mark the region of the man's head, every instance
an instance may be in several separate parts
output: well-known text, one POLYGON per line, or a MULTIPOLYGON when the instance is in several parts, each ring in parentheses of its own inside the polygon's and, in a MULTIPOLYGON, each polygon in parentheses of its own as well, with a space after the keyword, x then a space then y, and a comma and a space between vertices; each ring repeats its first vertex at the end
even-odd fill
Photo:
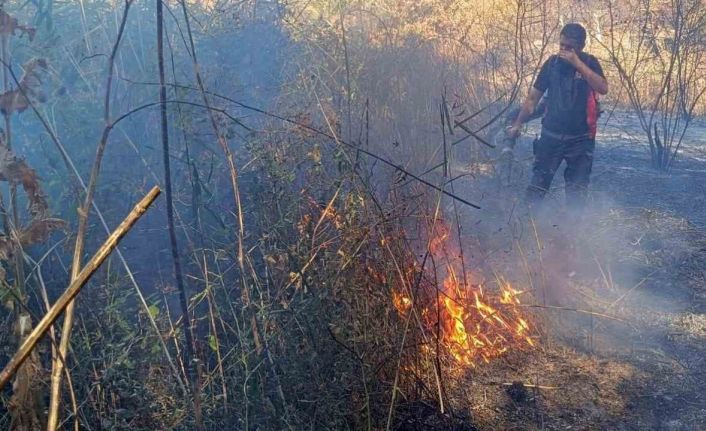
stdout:
POLYGON ((584 27, 577 23, 568 23, 562 29, 560 35, 560 48, 563 50, 572 50, 579 52, 584 48, 586 40, 586 31, 584 27))

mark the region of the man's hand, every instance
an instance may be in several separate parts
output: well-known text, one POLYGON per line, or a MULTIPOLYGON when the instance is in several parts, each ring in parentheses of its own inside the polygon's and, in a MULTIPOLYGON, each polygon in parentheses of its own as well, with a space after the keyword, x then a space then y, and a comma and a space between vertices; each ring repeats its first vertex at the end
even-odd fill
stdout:
POLYGON ((586 79, 593 90, 602 95, 606 95, 608 92, 608 82, 604 77, 599 75, 594 71, 585 63, 582 61, 574 49, 560 49, 558 56, 566 61, 576 68, 577 71, 586 79))
POLYGON ((506 138, 514 139, 520 136, 521 129, 522 125, 530 118, 543 94, 544 92, 532 87, 527 97, 522 104, 516 119, 512 122, 511 126, 505 129, 506 138))
POLYGON ((558 56, 563 59, 572 65, 577 68, 579 68, 579 64, 582 63, 582 62, 579 57, 573 49, 569 50, 560 49, 558 56))
POLYGON ((505 130, 506 136, 511 139, 514 139, 520 136, 521 132, 520 130, 521 126, 519 125, 512 125, 505 130))

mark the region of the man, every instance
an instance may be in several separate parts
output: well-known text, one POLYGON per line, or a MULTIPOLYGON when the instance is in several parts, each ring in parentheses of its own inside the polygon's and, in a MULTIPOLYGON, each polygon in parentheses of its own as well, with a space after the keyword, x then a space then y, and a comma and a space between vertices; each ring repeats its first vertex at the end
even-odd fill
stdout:
POLYGON ((581 209, 585 203, 593 159, 598 111, 597 94, 604 95, 608 93, 608 84, 597 58, 583 51, 586 39, 586 31, 580 24, 569 23, 560 32, 560 50, 544 63, 517 117, 507 131, 509 138, 518 138, 523 123, 529 119, 546 91, 546 110, 543 120, 540 138, 534 142, 533 176, 526 193, 526 199, 530 205, 541 200, 550 186, 553 178, 562 161, 567 161, 564 173, 567 205, 571 209, 581 209))

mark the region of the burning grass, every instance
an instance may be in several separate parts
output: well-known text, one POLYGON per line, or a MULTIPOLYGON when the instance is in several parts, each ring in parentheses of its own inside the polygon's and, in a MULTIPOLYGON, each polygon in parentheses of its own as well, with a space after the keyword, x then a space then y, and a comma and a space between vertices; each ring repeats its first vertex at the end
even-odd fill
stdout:
POLYGON ((435 333, 439 342, 458 364, 475 368, 480 363, 487 363, 513 349, 520 349, 535 346, 529 318, 520 308, 522 291, 517 290, 500 276, 496 277, 494 292, 481 283, 473 284, 473 278, 466 268, 461 250, 452 243, 448 226, 442 221, 436 221, 431 229, 432 235, 429 241, 428 252, 436 272, 430 279, 436 280, 439 274, 443 274, 443 282, 420 284, 422 290, 416 296, 416 305, 412 296, 399 289, 392 290, 392 301, 399 314, 406 315, 415 306, 422 318, 424 325, 435 333))

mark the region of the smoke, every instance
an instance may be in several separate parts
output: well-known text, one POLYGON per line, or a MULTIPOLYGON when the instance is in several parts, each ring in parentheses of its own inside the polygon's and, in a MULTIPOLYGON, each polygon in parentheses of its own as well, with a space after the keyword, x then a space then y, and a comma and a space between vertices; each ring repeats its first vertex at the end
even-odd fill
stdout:
MULTIPOLYGON (((260 209, 260 185, 272 184, 284 207, 256 221, 255 211, 245 213, 249 245, 291 280, 285 283, 299 299, 315 288, 302 267, 312 261, 312 273, 325 266, 289 244, 273 251, 265 249, 283 238, 265 238, 271 232, 297 231, 297 198, 334 202, 347 166, 352 165, 363 193, 348 196, 340 220, 351 221, 345 211, 371 211, 358 201, 381 203, 382 217, 398 216, 418 251, 425 248, 428 209, 440 201, 442 216, 463 259, 471 283, 489 289, 488 296, 498 295, 498 277, 509 282, 543 334, 580 349, 602 355, 631 352, 647 344, 661 346, 664 327, 703 326, 697 316, 672 322, 670 315, 687 309, 693 289, 686 271, 701 247, 693 226, 681 218, 677 192, 704 186, 689 178, 699 166, 686 165, 671 178, 650 172, 645 150, 631 144, 639 142, 640 128, 628 115, 611 115, 600 128, 589 203, 579 219, 565 211, 562 166, 541 208, 528 209, 522 199, 531 174, 533 137, 539 132, 535 123, 511 154, 486 145, 499 143, 504 109, 524 92, 526 75, 543 51, 515 46, 514 17, 482 30, 463 23, 450 30, 434 21, 419 23, 416 16, 376 16, 364 10, 264 2, 225 4, 222 11, 209 10, 207 4, 194 5, 193 15, 211 19, 192 22, 201 69, 219 120, 237 159, 245 208, 260 209), (340 144, 341 140, 370 152, 481 208, 477 209, 422 184, 395 168, 340 144), (309 130, 246 109, 233 100, 267 110, 335 137, 329 140, 309 130), (263 153, 282 163, 269 171, 249 171, 263 153), (316 186, 306 183, 316 175, 316 186)), ((196 87, 183 19, 175 13, 168 22, 168 69, 173 177, 181 241, 192 253, 186 265, 192 291, 205 292, 198 300, 207 301, 205 286, 222 282, 234 320, 242 317, 232 309, 241 294, 233 273, 235 209, 223 154, 217 147, 196 87)), ((83 12, 78 5, 67 5, 54 13, 54 33, 39 31, 38 40, 52 49, 47 54, 50 73, 44 84, 52 94, 39 111, 86 179, 104 123, 105 63, 117 30, 111 6, 94 6, 83 12)), ((128 117, 112 130, 95 200, 113 226, 147 188, 163 180, 157 109, 153 106, 128 117)), ((113 118, 157 100, 153 5, 136 2, 118 56, 112 106, 113 118)), ((13 147, 41 176, 54 215, 73 221, 80 194, 44 126, 28 111, 12 119, 13 147)), ((146 215, 122 247, 157 313, 174 298, 163 207, 146 215)), ((55 247, 43 267, 51 298, 65 287, 71 247, 55 247)), ((112 315, 124 316, 129 305, 106 287, 102 293, 112 315)), ((37 54, 31 46, 12 46, 13 64, 20 64, 37 54)), ((260 290, 269 296, 277 277, 268 273, 260 290)), ((273 309, 289 315, 287 301, 269 298, 273 309)), ((92 229, 87 250, 93 249, 103 237, 92 229)), ((338 318, 337 310, 327 310, 316 323, 338 318)), ((321 254, 345 255, 346 250, 322 249, 321 254)), ((312 305, 305 315, 317 320, 319 309, 312 305)), ((265 333, 292 334, 264 325, 265 333)), ((343 267, 355 266, 358 257, 352 254, 343 267)), ((323 360, 311 354, 312 370, 323 360)), ((108 276, 104 286, 122 286, 108 276)), ((207 348, 215 350, 210 338, 202 337, 207 348)), ((341 371, 329 362, 331 376, 341 371)), ((349 357, 337 345, 330 350, 349 357)), ((367 259, 388 259, 372 253, 367 259)), ((125 340, 135 336, 125 329, 125 340)))
MULTIPOLYGON (((625 135, 639 133, 628 113, 612 117, 612 123, 599 131, 588 203, 579 216, 567 210, 564 197, 563 164, 557 172, 551 188, 541 204, 530 209, 522 199, 531 175, 531 142, 538 132, 538 125, 533 125, 516 146, 510 173, 505 155, 498 150, 484 161, 491 166, 484 172, 476 168, 474 175, 456 183, 457 192, 466 197, 474 197, 482 206, 481 210, 454 207, 450 200, 446 205, 447 214, 458 213, 463 229, 461 241, 471 266, 487 276, 499 272, 513 282, 514 288, 524 292, 523 303, 533 305, 548 334, 582 350, 606 354, 610 352, 629 353, 637 346, 652 343, 659 345, 669 315, 689 308, 689 289, 681 284, 678 268, 699 250, 694 227, 681 216, 652 206, 655 202, 640 198, 641 194, 653 195, 646 185, 655 174, 648 168, 648 154, 626 145, 625 135), (614 133, 617 126, 624 130, 623 135, 614 133)), ((472 165, 456 166, 459 171, 474 169, 472 165)))

